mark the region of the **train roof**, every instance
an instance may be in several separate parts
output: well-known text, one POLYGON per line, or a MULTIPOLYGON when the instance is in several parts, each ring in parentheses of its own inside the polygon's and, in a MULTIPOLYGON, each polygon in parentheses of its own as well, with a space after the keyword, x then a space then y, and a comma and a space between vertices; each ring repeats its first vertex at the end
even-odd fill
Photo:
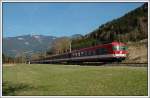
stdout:
POLYGON ((105 46, 111 45, 115 46, 116 45, 127 45, 121 42, 110 42, 112 43, 101 44, 89 47, 78 49, 71 52, 82 51, 92 49, 105 46))
POLYGON ((110 44, 115 45, 127 45, 125 43, 119 42, 113 42, 110 44))

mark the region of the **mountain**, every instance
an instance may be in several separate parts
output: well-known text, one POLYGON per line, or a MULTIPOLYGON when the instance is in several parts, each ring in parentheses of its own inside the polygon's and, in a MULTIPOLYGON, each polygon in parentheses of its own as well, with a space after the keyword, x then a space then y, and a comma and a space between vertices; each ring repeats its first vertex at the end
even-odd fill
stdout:
POLYGON ((74 35, 67 37, 64 36, 64 37, 47 36, 41 35, 25 35, 13 37, 9 37, 3 38, 3 53, 8 56, 12 57, 25 56, 31 56, 33 54, 45 52, 49 51, 49 50, 53 45, 52 44, 57 41, 63 39, 78 39, 84 37, 80 34, 74 34, 74 35))
POLYGON ((30 55, 34 53, 47 51, 51 46, 52 42, 57 38, 53 36, 36 35, 23 35, 21 36, 13 37, 9 37, 3 38, 3 53, 8 56, 14 57, 26 55, 30 55))
POLYGON ((72 39, 79 39, 83 37, 83 35, 81 34, 75 34, 69 37, 72 39))
POLYGON ((148 37, 148 3, 146 3, 141 6, 132 11, 131 11, 127 13, 123 16, 117 19, 115 19, 104 24, 99 26, 99 27, 91 32, 90 32, 86 35, 82 37, 84 38, 73 40, 72 43, 72 47, 75 49, 91 46, 98 44, 108 43, 114 41, 119 41, 127 43, 128 42, 136 42, 145 39, 149 38, 148 37))

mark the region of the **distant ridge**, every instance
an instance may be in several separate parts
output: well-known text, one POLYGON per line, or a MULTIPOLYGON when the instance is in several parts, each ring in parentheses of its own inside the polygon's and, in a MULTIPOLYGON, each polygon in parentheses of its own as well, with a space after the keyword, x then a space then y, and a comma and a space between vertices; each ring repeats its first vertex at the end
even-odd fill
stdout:
POLYGON ((44 51, 43 52, 49 49, 51 46, 52 41, 56 39, 58 37, 53 36, 37 35, 21 35, 23 36, 9 37, 3 38, 3 53, 6 55, 13 57, 21 56, 24 55, 24 56, 33 54, 34 53, 40 52, 44 51))

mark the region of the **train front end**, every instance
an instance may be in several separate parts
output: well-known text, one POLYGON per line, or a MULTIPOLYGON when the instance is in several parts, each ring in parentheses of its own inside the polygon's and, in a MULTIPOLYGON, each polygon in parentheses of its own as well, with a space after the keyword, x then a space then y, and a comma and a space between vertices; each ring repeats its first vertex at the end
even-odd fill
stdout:
POLYGON ((115 61, 120 61, 124 60, 127 56, 127 52, 128 54, 127 49, 127 45, 123 43, 119 42, 113 42, 112 45, 112 51, 113 57, 115 61))

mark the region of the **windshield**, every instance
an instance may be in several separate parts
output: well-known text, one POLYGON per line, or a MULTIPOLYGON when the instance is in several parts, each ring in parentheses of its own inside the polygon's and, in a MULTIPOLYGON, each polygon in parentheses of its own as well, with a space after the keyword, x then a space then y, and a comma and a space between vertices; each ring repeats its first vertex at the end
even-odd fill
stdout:
POLYGON ((113 50, 127 50, 127 46, 113 46, 113 50))

